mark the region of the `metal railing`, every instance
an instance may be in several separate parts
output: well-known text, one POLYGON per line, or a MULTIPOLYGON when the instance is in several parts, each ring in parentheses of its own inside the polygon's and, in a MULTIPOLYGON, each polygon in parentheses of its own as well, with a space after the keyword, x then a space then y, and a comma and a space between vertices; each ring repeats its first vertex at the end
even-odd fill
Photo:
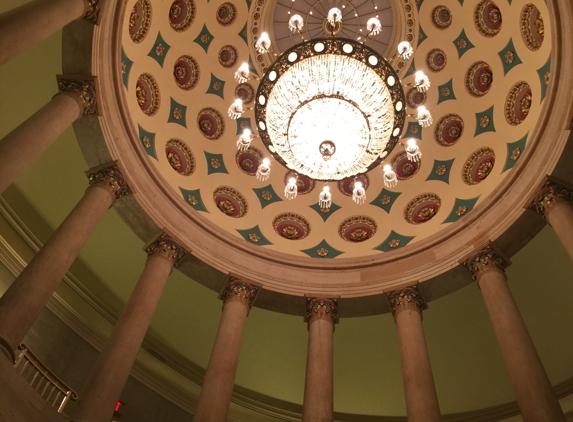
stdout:
POLYGON ((65 384, 42 363, 24 344, 20 344, 19 348, 20 352, 14 364, 16 369, 38 393, 41 397, 53 407, 58 406, 58 413, 63 413, 64 408, 70 400, 77 400, 77 394, 65 384))

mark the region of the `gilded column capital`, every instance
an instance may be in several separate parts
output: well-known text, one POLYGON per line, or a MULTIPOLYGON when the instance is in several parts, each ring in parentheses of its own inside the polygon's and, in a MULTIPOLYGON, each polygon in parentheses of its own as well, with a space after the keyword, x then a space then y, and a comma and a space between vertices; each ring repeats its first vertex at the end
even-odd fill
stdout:
POLYGON ((95 77, 91 76, 77 76, 57 75, 58 88, 59 92, 70 95, 77 100, 84 115, 95 115, 99 114, 98 103, 96 94, 95 77))
POLYGON ((85 8, 85 12, 83 18, 99 26, 99 15, 101 8, 101 0, 84 0, 85 8))
POLYGON ((463 263, 470 271, 474 280, 478 280, 483 273, 490 271, 497 271, 503 273, 510 263, 507 259, 503 258, 491 245, 487 245, 479 250, 479 251, 473 254, 466 260, 463 263))
POLYGON ((116 164, 111 164, 98 167, 87 171, 86 173, 88 177, 90 186, 97 186, 105 189, 114 197, 114 201, 123 196, 131 194, 132 192, 121 172, 116 164))
POLYGON ((260 287, 237 278, 231 276, 227 282, 219 296, 220 299, 225 303, 232 301, 238 301, 242 303, 250 309, 253 305, 257 295, 260 291, 260 287))
POLYGON ((339 323, 338 306, 338 299, 318 298, 310 298, 306 297, 306 303, 305 322, 310 323, 318 319, 326 319, 335 324, 339 323))
POLYGON ((546 218, 550 211, 556 206, 562 204, 573 204, 573 193, 571 190, 552 180, 547 180, 535 197, 533 201, 530 205, 530 208, 540 213, 546 218))
POLYGON ((427 307, 421 295, 417 286, 412 286, 386 293, 390 305, 392 314, 395 319, 400 311, 408 309, 417 311, 422 317, 422 311, 427 308, 427 307))
POLYGON ((188 251, 184 248, 167 233, 164 232, 156 238, 156 239, 146 246, 144 248, 148 256, 148 258, 152 256, 159 256, 169 261, 173 267, 176 267, 183 258, 188 255, 188 251))

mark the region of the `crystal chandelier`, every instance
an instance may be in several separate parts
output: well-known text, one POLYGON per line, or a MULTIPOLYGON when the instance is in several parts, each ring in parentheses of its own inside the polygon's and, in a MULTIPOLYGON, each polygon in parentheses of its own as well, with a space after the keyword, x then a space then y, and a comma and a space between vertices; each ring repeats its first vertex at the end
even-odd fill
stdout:
MULTIPOLYGON (((293 200, 297 195, 297 176, 303 175, 326 184, 319 196, 319 206, 326 211, 331 207, 332 197, 328 183, 353 177, 353 201, 362 205, 366 199, 365 188, 357 177, 379 166, 383 168, 382 175, 385 186, 391 188, 397 185, 397 176, 391 165, 382 163, 398 143, 403 147, 409 161, 419 161, 422 154, 414 138, 400 143, 406 117, 416 118, 423 128, 433 123, 432 115, 424 106, 418 107, 416 114, 408 113, 403 86, 413 87, 424 93, 430 86, 429 78, 420 71, 416 72, 413 83, 402 84, 390 61, 399 55, 405 60, 412 56, 413 48, 407 40, 398 44, 396 55, 388 60, 366 45, 365 41, 379 34, 383 28, 377 16, 367 20, 366 27, 368 34, 362 42, 336 37, 342 24, 342 12, 337 8, 331 8, 323 25, 331 37, 305 40, 301 32, 304 25, 303 18, 297 14, 291 16, 288 23, 290 30, 299 34, 303 40, 278 56, 271 51, 271 41, 267 33, 262 33, 255 45, 258 54, 274 54, 276 58, 260 80, 255 99, 254 111, 257 135, 246 128, 237 140, 238 151, 246 151, 255 137, 260 139, 272 157, 263 159, 255 174, 258 179, 265 182, 270 176, 272 160, 291 170, 295 176, 285 182, 284 196, 293 200)), ((248 63, 243 63, 235 73, 236 82, 243 83, 257 76, 251 75, 248 63)), ((239 98, 228 109, 229 118, 237 119, 247 111, 239 98)))

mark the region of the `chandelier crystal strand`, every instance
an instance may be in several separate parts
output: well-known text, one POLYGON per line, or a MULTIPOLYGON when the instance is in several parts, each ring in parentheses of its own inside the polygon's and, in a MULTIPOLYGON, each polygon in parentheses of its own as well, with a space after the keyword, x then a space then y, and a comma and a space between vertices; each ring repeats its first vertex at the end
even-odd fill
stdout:
POLYGON ((256 41, 255 46, 257 53, 262 54, 264 54, 268 52, 271 46, 271 42, 267 32, 262 32, 258 40, 256 41))
POLYGON ((237 141, 237 147, 239 151, 246 151, 249 147, 252 141, 251 132, 249 129, 244 129, 243 133, 240 135, 237 141))
POLYGON ((384 175, 384 185, 389 188, 394 188, 397 184, 398 182, 396 173, 392 170, 392 167, 388 164, 383 167, 384 175))
POLYGON ((291 177, 285 187, 284 193, 286 198, 290 200, 296 198, 297 194, 297 179, 293 177, 291 177))
POLYGON ((375 36, 379 34, 382 30, 382 26, 380 21, 378 18, 374 17, 368 20, 366 26, 369 32, 369 35, 375 36))
POLYGON ((291 32, 301 32, 304 26, 304 22, 303 18, 299 15, 297 14, 293 14, 289 20, 289 28, 291 32))
POLYGON ((235 79, 238 83, 244 83, 248 80, 250 72, 248 63, 244 62, 235 73, 234 75, 235 79))
POLYGON ((408 160, 414 162, 418 162, 421 160, 422 154, 420 147, 417 145, 415 139, 410 139, 407 141, 407 145, 405 148, 407 155, 408 160))
POLYGON ((332 203, 332 195, 328 186, 324 186, 323 189, 319 195, 319 206, 321 210, 325 210, 329 211, 332 203))
POLYGON ((365 202, 366 198, 366 193, 364 188, 361 182, 359 181, 355 181, 354 184, 353 194, 352 197, 353 201, 357 204, 362 204, 365 202))
POLYGON ((415 85, 418 91, 421 92, 425 92, 430 86, 430 82, 428 77, 421 71, 417 71, 415 74, 415 85))
POLYGON ((419 124, 423 127, 428 127, 433 123, 433 119, 430 112, 423 106, 419 106, 418 108, 418 112, 417 117, 419 124))
POLYGON ((328 13, 327 18, 328 23, 333 26, 342 20, 342 12, 337 8, 331 8, 328 13))
POLYGON ((276 152, 288 163, 288 167, 299 170, 310 177, 321 180, 338 180, 368 171, 368 166, 380 156, 392 134, 394 122, 394 109, 391 96, 385 84, 375 72, 363 63, 346 56, 323 54, 299 61, 286 71, 274 85, 266 105, 266 126, 276 152), (336 145, 336 153, 326 162, 321 155, 319 145, 327 139, 336 145))
POLYGON ((270 166, 271 162, 268 158, 264 158, 262 162, 259 166, 256 173, 256 178, 261 181, 266 181, 270 176, 270 166))
POLYGON ((239 118, 242 114, 244 110, 243 109, 242 99, 236 99, 234 103, 229 107, 228 112, 229 117, 230 117, 235 120, 239 118))
POLYGON ((399 43, 397 48, 398 52, 402 57, 405 60, 409 59, 412 55, 413 53, 413 49, 411 45, 408 41, 403 41, 399 43))

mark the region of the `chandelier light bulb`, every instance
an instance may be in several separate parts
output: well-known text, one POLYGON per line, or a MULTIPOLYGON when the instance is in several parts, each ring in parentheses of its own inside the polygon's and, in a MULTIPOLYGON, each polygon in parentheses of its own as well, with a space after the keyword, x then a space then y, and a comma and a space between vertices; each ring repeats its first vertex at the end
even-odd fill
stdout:
POLYGON ((242 114, 244 110, 243 109, 242 99, 236 99, 234 103, 229 107, 228 112, 229 117, 230 117, 235 120, 239 118, 242 114))
POLYGON ((265 181, 269 178, 270 174, 270 161, 268 158, 264 158, 262 162, 259 166, 256 173, 256 178, 261 181, 265 181))
POLYGON ((300 15, 296 14, 294 16, 293 14, 289 20, 289 28, 291 32, 301 31, 302 30, 304 25, 304 21, 302 17, 300 15))
POLYGON ((357 180, 354 184, 354 186, 352 198, 354 202, 358 204, 362 204, 365 202, 366 198, 366 193, 364 188, 361 182, 357 180))
POLYGON ((256 51, 260 54, 264 54, 268 52, 271 46, 271 41, 267 33, 263 32, 258 39, 255 44, 256 51))
POLYGON ((338 22, 341 22, 342 18, 342 12, 337 8, 331 8, 328 13, 327 18, 328 23, 333 26, 338 22))
POLYGON ((418 116, 417 114, 418 123, 423 127, 428 127, 433 123, 433 119, 430 112, 423 106, 419 106, 418 109, 418 116))
POLYGON ((387 164, 383 167, 384 173, 384 185, 388 188, 392 188, 396 186, 398 182, 396 173, 393 171, 391 166, 387 164))
POLYGON ((329 211, 332 203, 332 195, 328 186, 324 186, 323 189, 319 195, 319 207, 323 210, 329 211))
POLYGON ((244 62, 235 73, 234 75, 235 79, 238 83, 243 83, 247 82, 250 72, 248 63, 244 62))
POLYGON ((246 151, 249 147, 251 143, 252 139, 251 136, 251 132, 249 129, 245 129, 241 135, 239 137, 237 141, 237 147, 239 151, 246 151))
POLYGON ((422 154, 420 148, 416 143, 415 139, 409 139, 407 142, 406 151, 408 160, 414 162, 419 162, 421 159, 422 154))
POLYGON ((285 187, 284 193, 286 198, 290 200, 296 198, 297 194, 297 182, 296 178, 292 177, 291 177, 285 187))
POLYGON ((425 92, 430 86, 430 82, 428 77, 421 71, 417 71, 415 74, 415 83, 416 87, 419 92, 425 92))
POLYGON ((412 55, 413 53, 413 49, 411 45, 408 41, 403 41, 399 43, 397 48, 398 52, 402 57, 405 60, 409 59, 412 55))
POLYGON ((375 17, 368 19, 366 26, 371 35, 374 36, 378 35, 382 30, 382 26, 380 20, 375 17))

